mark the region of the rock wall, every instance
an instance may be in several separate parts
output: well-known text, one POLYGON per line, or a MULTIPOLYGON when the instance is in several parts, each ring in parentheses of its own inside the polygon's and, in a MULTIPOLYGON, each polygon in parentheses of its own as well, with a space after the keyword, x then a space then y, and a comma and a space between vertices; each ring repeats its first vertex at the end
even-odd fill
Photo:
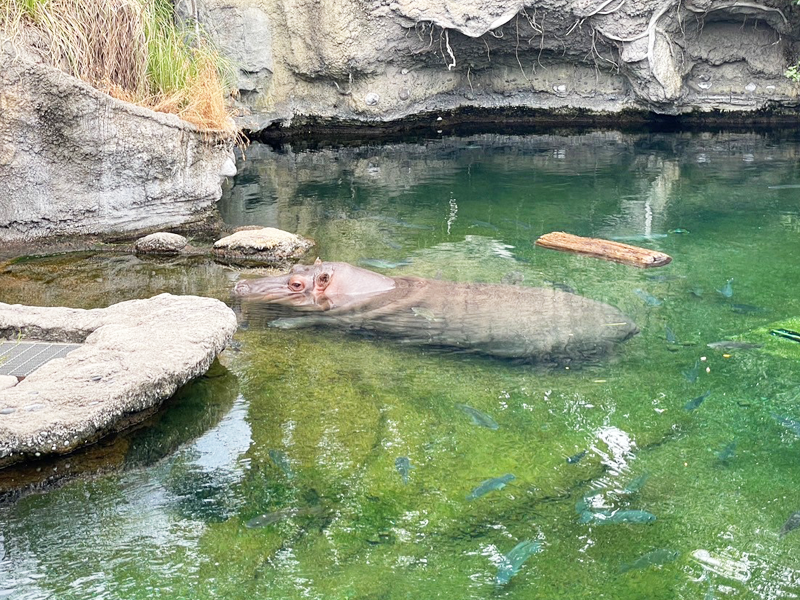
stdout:
POLYGON ((208 219, 221 195, 221 177, 235 174, 231 138, 202 132, 175 116, 156 112, 119 101, 68 75, 41 62, 34 55, 0 42, 0 220, 0 244, 23 243, 46 237, 137 232, 188 224, 208 219))
POLYGON ((797 38, 800 8, 784 1, 704 0, 444 0, 177 0, 180 15, 200 20, 238 67, 242 126, 257 131, 273 124, 293 124, 310 117, 384 122, 429 112, 471 107, 484 108, 516 107, 616 113, 629 109, 672 115, 701 111, 759 111, 765 108, 795 109, 798 87, 783 75, 800 54, 797 38))

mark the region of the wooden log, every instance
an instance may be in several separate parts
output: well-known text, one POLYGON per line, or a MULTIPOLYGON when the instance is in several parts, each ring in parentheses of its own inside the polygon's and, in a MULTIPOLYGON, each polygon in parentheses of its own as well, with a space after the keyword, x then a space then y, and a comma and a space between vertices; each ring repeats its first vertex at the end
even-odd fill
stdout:
POLYGON ((665 253, 608 240, 576 236, 563 232, 552 232, 541 236, 535 241, 535 245, 556 250, 570 252, 644 268, 660 267, 666 265, 673 259, 665 253))

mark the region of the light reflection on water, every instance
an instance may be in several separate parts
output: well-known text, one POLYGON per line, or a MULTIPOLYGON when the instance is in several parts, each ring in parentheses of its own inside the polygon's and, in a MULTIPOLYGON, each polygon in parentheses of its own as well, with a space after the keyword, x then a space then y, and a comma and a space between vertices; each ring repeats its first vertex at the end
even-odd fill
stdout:
MULTIPOLYGON (((226 417, 155 463, 86 480, 0 508, 0 593, 21 598, 145 597, 400 598, 450 597, 779 598, 800 594, 800 532, 777 533, 800 504, 797 495, 799 437, 771 415, 797 419, 798 349, 764 331, 774 322, 791 329, 800 326, 800 300, 796 293, 800 196, 795 188, 797 141, 750 134, 625 135, 607 132, 574 136, 478 136, 410 144, 280 152, 254 145, 220 208, 229 224, 276 226, 312 237, 323 260, 365 261, 384 274, 537 286, 565 286, 623 309, 643 330, 604 362, 558 371, 320 331, 279 331, 253 320, 238 336, 242 350, 224 359, 242 386, 226 417), (558 230, 600 237, 625 237, 673 256, 674 263, 656 273, 532 247, 537 235, 558 230), (503 556, 525 539, 545 539, 544 550, 528 558, 506 587, 495 580, 503 556), (579 523, 581 500, 593 510, 648 511, 656 522, 612 524, 579 523), (469 502, 464 499, 483 480, 505 473, 516 475, 507 486, 469 502), (763 343, 763 348, 725 353, 706 347, 709 342, 741 339, 763 343), (620 571, 658 549, 679 552, 675 561, 620 571), (458 408, 466 403, 497 422, 497 430, 477 425, 458 408), (244 527, 254 516, 279 515, 266 527, 244 527), (395 466, 399 456, 412 464, 406 484, 395 466), (714 392, 692 412, 684 406, 707 390, 714 392), (663 302, 652 306, 633 291, 638 288, 663 302), (733 277, 732 299, 717 292, 733 277), (717 455, 735 441, 735 453, 723 461, 717 455)), ((69 297, 56 281, 81 292, 74 304, 93 305, 151 292, 204 293, 225 299, 236 273, 207 263, 152 264, 127 257, 59 257, 9 265, 0 275, 4 297, 69 297)))

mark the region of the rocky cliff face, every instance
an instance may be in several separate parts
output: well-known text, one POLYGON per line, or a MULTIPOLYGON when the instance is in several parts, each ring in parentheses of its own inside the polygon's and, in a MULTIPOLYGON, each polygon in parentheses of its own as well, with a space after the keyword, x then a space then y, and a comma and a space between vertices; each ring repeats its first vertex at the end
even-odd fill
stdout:
POLYGON ((28 242, 45 237, 139 232, 199 222, 214 214, 216 202, 221 195, 221 176, 235 174, 231 138, 202 132, 175 116, 156 112, 119 101, 64 73, 37 60, 35 55, 0 41, 0 218, 0 244, 28 242))
POLYGON ((727 0, 444 0, 178 0, 180 14, 200 21, 238 66, 242 125, 252 130, 319 117, 363 121, 389 121, 423 113, 468 107, 495 108, 585 109, 612 113, 633 109, 668 115, 700 111, 758 111, 765 108, 793 109, 797 103, 797 87, 782 74, 798 58, 797 29, 800 12, 791 2, 727 0))

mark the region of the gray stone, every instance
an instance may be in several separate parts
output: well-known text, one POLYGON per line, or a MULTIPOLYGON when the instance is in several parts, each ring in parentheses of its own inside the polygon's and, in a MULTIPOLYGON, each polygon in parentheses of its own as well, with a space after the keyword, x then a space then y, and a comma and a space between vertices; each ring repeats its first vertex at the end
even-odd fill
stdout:
POLYGON ((17 385, 17 379, 15 376, 7 375, 0 375, 0 390, 7 389, 13 387, 17 385))
POLYGON ((493 0, 395 0, 380 2, 345 0, 181 0, 211 33, 234 63, 253 65, 239 71, 242 100, 249 108, 237 121, 252 130, 307 120, 338 119, 369 124, 468 106, 490 108, 528 108, 570 112, 587 110, 607 115, 633 109, 664 114, 682 114, 715 110, 753 112, 769 107, 794 109, 796 86, 782 74, 794 59, 800 40, 800 14, 785 3, 640 0, 629 2, 594 0, 493 0), (699 92, 691 82, 707 74, 714 81, 714 94, 699 92), (249 76, 262 77, 259 85, 241 83, 249 76), (744 91, 750 82, 758 87, 755 92, 744 91))
POLYGON ((0 390, 0 403, 5 415, 0 421, 0 467, 34 456, 66 453, 136 420, 136 415, 146 415, 181 386, 206 372, 213 361, 231 339, 237 325, 233 311, 220 301, 208 298, 162 294, 149 299, 127 301, 102 309, 91 310, 0 304, 0 337, 54 341, 69 340, 82 343, 81 347, 43 365, 12 388, 0 390))
POLYGON ((168 227, 204 222, 216 216, 215 203, 221 196, 221 174, 230 175, 233 141, 230 134, 203 132, 174 115, 159 113, 116 99, 38 60, 33 54, 0 40, 0 190, 0 243, 23 243, 46 237, 145 232, 168 227))
POLYGON ((165 232, 157 232, 136 240, 135 247, 136 252, 144 253, 177 254, 187 245, 187 238, 177 234, 165 232))
POLYGON ((289 232, 274 228, 258 228, 246 227, 214 243, 213 254, 220 260, 236 264, 241 263, 256 263, 270 265, 282 265, 300 258, 314 245, 313 241, 289 232))

